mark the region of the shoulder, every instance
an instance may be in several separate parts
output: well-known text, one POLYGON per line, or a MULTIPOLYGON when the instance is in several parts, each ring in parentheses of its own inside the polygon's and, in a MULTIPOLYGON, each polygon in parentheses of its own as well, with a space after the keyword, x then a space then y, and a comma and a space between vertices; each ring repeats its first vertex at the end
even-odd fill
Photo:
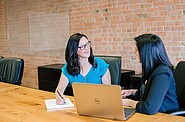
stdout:
POLYGON ((154 71, 153 71, 151 76, 153 76, 161 74, 167 74, 169 76, 173 75, 173 73, 171 69, 167 66, 163 64, 161 64, 157 66, 154 71))
POLYGON ((95 60, 97 64, 106 64, 106 63, 103 59, 95 57, 94 60, 95 60))
POLYGON ((104 75, 106 72, 109 66, 110 65, 106 63, 103 59, 95 57, 94 59, 97 65, 97 66, 93 71, 99 72, 98 73, 99 75, 104 76, 104 75))
POLYGON ((106 68, 109 67, 109 63, 108 65, 103 59, 96 57, 94 59, 97 64, 97 68, 98 67, 106 68))
POLYGON ((63 67, 60 69, 62 69, 62 73, 67 77, 70 75, 67 70, 67 63, 65 63, 63 67))
POLYGON ((67 63, 65 63, 63 67, 60 69, 64 70, 65 69, 66 71, 67 63))

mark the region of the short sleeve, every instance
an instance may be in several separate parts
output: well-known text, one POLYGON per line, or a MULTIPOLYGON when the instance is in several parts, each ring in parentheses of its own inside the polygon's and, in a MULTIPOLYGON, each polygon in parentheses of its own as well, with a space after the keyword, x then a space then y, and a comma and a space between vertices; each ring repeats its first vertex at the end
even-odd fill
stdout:
POLYGON ((70 75, 67 70, 67 63, 61 68, 63 69, 61 69, 63 74, 64 74, 68 79, 70 75))
POLYGON ((109 66, 109 64, 107 64, 104 60, 99 58, 95 58, 95 60, 97 63, 97 68, 99 71, 101 77, 103 77, 105 74, 109 66))

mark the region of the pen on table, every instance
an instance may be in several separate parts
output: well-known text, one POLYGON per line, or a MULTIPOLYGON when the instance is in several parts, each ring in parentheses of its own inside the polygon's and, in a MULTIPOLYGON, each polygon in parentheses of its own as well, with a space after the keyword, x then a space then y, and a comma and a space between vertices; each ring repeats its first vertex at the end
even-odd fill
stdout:
MULTIPOLYGON (((64 100, 64 99, 61 94, 60 94, 58 90, 57 91, 58 95, 64 100)), ((65 100, 64 103, 66 103, 65 100)))

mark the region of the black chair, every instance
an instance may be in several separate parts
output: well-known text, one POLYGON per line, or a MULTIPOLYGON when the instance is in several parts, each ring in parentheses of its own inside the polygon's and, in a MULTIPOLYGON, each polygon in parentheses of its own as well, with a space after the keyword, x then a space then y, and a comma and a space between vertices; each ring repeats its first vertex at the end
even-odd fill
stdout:
POLYGON ((178 99, 179 106, 179 110, 174 112, 170 113, 172 115, 181 116, 185 116, 185 61, 180 61, 177 65, 174 72, 174 76, 176 81, 176 91, 178 99))
POLYGON ((0 56, 0 60, 4 58, 3 56, 0 56))
POLYGON ((0 82, 4 82, 13 84, 18 85, 22 84, 21 83, 22 78, 23 74, 24 66, 24 60, 19 58, 4 58, 0 60, 0 82))
POLYGON ((109 64, 109 68, 111 76, 111 84, 118 85, 120 85, 121 77, 121 56, 102 56, 96 55, 98 56, 94 56, 102 59, 108 64, 109 64))

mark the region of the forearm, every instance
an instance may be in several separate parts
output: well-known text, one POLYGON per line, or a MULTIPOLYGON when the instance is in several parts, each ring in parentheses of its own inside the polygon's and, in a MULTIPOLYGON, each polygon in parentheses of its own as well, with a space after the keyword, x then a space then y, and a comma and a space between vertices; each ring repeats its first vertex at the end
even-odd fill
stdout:
MULTIPOLYGON (((57 90, 62 94, 63 94, 69 82, 67 78, 62 74, 61 75, 58 85, 56 89, 57 90)), ((55 92, 56 92, 56 91, 55 90, 55 92)))

